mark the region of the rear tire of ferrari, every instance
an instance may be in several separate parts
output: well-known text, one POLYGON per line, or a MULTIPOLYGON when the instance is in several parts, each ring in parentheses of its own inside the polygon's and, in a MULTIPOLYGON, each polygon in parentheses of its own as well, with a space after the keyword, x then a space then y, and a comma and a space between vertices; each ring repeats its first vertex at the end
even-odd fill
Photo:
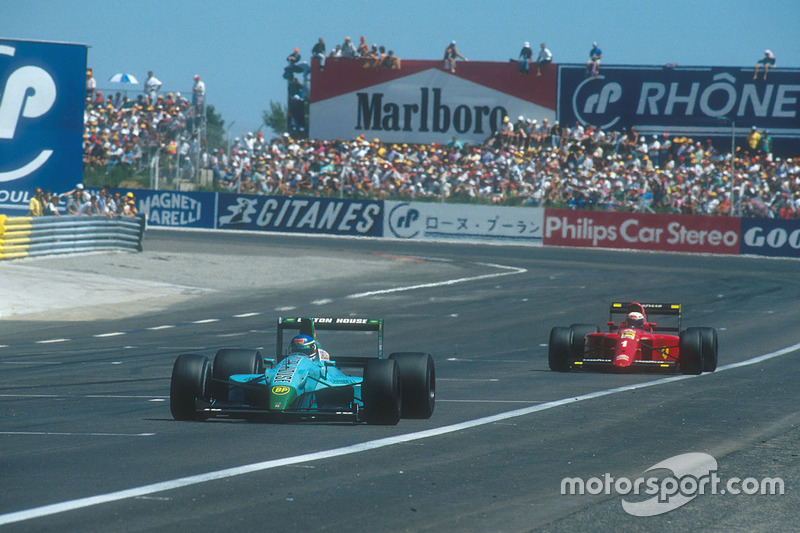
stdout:
POLYGON ((208 387, 210 382, 211 368, 207 357, 193 354, 182 354, 176 360, 173 367, 170 390, 170 409, 175 420, 200 420, 204 418, 196 411, 196 399, 208 399, 208 387))
POLYGON ((401 417, 406 418, 429 419, 435 408, 435 368, 433 360, 430 354, 424 353, 401 352, 391 354, 388 359, 396 361, 399 367, 402 395, 401 417))
POLYGON ((552 371, 562 372, 566 372, 570 370, 569 360, 572 343, 573 332, 572 328, 566 327, 555 327, 551 329, 549 340, 548 351, 549 366, 552 371))
POLYGON ((707 327, 695 328, 700 331, 702 343, 703 357, 703 372, 712 372, 716 370, 718 361, 718 340, 715 328, 707 327))
POLYGON ((680 371, 685 374, 701 374, 704 369, 703 344, 702 337, 699 328, 689 328, 680 333, 679 344, 679 355, 678 353, 680 371))
MULTIPOLYGON (((215 380, 228 380, 231 375, 242 374, 257 374, 264 373, 264 363, 260 352, 246 349, 219 349, 215 357, 213 365, 212 376, 215 380)), ((217 381, 212 381, 211 386, 212 397, 217 400, 225 402, 229 400, 229 386, 225 383, 221 383, 217 381)))
POLYGON ((402 402, 402 390, 400 380, 400 373, 398 364, 395 360, 385 359, 371 359, 366 364, 361 388, 365 414, 365 419, 368 424, 385 425, 395 425, 400 421, 402 402))

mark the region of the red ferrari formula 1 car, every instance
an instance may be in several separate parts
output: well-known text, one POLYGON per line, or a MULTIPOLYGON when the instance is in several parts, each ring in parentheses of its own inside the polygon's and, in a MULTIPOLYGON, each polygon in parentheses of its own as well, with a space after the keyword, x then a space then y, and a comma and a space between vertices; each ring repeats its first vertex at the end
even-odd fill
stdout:
POLYGON ((708 327, 694 327, 681 330, 681 305, 672 303, 657 303, 615 302, 611 304, 608 332, 600 332, 599 326, 587 324, 574 324, 569 327, 555 327, 550 332, 548 357, 551 370, 564 372, 574 369, 603 368, 615 370, 645 369, 643 368, 670 370, 687 374, 699 374, 703 372, 712 372, 717 368, 718 346, 716 329, 708 327), (678 325, 662 325, 648 321, 647 314, 653 316, 660 315, 668 317, 678 325), (613 319, 620 314, 625 316, 618 324, 613 319))

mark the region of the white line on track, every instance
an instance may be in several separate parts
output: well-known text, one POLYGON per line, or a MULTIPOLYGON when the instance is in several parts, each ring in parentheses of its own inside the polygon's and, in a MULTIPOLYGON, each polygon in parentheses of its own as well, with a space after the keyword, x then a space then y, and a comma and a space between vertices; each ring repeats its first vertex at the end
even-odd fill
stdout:
POLYGON ((7 435, 42 436, 78 436, 129 437, 147 437, 157 435, 154 433, 95 433, 91 432, 85 433, 63 432, 46 432, 24 431, 0 431, 0 435, 7 435))
POLYGON ((124 332, 108 332, 110 333, 97 334, 93 336, 96 338, 102 338, 119 336, 127 334, 124 332))
POLYGON ((478 264, 504 270, 503 272, 482 275, 473 277, 452 279, 443 281, 381 290, 371 291, 349 295, 346 297, 353 299, 408 291, 429 288, 453 285, 466 282, 495 278, 510 275, 522 274, 528 271, 526 269, 496 264, 486 263, 476 263, 478 264))
POLYGON ((716 375, 720 372, 755 364, 800 350, 800 342, 789 347, 740 362, 721 366, 713 373, 694 375, 678 375, 585 394, 575 397, 570 397, 437 428, 379 439, 328 450, 250 464, 151 484, 110 493, 97 495, 0 515, 0 525, 15 523, 107 503, 145 496, 216 480, 225 479, 284 466, 300 464, 369 451, 390 446, 461 431, 535 413, 570 404, 679 381, 716 375))
POLYGON ((147 328, 147 330, 154 331, 155 331, 174 328, 177 326, 173 325, 163 325, 159 326, 155 326, 147 328))
POLYGON ((217 322, 220 320, 217 318, 210 318, 208 319, 197 320, 190 323, 194 324, 204 324, 217 322))
POLYGON ((443 402, 452 403, 487 403, 510 404, 537 404, 546 403, 545 401, 523 400, 492 400, 470 399, 437 399, 436 402, 439 403, 443 402))
POLYGON ((46 344, 59 343, 66 342, 70 341, 70 339, 62 338, 58 338, 60 339, 55 339, 43 340, 37 341, 37 344, 46 344))
POLYGON ((234 318, 244 318, 256 316, 258 316, 262 313, 256 312, 248 312, 250 313, 245 313, 234 315, 233 314, 234 318))

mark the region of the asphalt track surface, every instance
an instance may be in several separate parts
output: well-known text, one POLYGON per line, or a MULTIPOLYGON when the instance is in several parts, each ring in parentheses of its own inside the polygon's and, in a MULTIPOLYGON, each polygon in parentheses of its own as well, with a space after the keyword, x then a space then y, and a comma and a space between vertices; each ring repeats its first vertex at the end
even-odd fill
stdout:
POLYGON ((29 298, 29 313, 16 307, 0 321, 0 496, 0 531, 611 531, 800 531, 800 403, 796 378, 800 372, 800 265, 797 261, 586 250, 308 238, 268 235, 149 231, 142 254, 108 254, 13 262, 0 268, 24 286, 43 278, 59 281, 49 288, 51 311, 29 298), (168 403, 170 368, 179 353, 213 354, 220 347, 258 348, 274 352, 275 320, 279 315, 383 317, 386 322, 385 351, 427 351, 435 357, 438 401, 431 420, 403 420, 393 427, 329 423, 270 424, 223 420, 195 423, 172 421, 168 403), (684 304, 684 326, 713 326, 719 331, 720 365, 718 372, 688 378, 645 374, 554 373, 548 369, 546 345, 550 327, 578 322, 605 324, 611 300, 668 301, 684 304), (784 495, 704 494, 669 512, 649 517, 632 516, 623 509, 623 500, 643 501, 645 496, 611 494, 561 495, 564 477, 642 477, 654 464, 687 452, 713 455, 722 479, 781 477, 784 495))

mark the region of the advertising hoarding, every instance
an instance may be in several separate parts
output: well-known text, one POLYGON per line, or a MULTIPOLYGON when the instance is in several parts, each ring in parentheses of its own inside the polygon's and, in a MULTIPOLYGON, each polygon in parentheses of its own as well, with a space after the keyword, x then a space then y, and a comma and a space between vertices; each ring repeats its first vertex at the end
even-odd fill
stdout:
POLYGON ((328 59, 323 72, 312 67, 310 101, 310 137, 318 139, 351 139, 363 134, 369 139, 377 138, 384 142, 428 144, 433 142, 448 143, 454 135, 463 142, 482 143, 497 130, 506 115, 514 122, 519 115, 529 119, 554 119, 556 99, 555 67, 544 69, 542 76, 519 74, 516 62, 460 62, 454 74, 443 68, 443 61, 403 60, 401 70, 365 69, 360 59, 328 59))
POLYGON ((87 45, 0 39, 0 162, 0 210, 6 214, 19 216, 27 213, 29 201, 36 186, 59 193, 71 190, 82 178, 82 143, 87 45))
POLYGON ((727 254, 739 254, 740 224, 738 218, 694 215, 659 215, 636 213, 602 212, 553 209, 546 209, 545 214, 543 239, 544 245, 596 248, 609 248, 677 252, 727 254))
POLYGON ((774 151, 778 153, 799 152, 800 145, 800 70, 790 69, 770 70, 768 78, 754 80, 752 67, 642 67, 604 66, 596 77, 587 77, 584 66, 560 65, 558 71, 558 97, 557 114, 562 124, 573 125, 576 121, 612 130, 635 127, 639 133, 656 135, 665 133, 702 139, 710 138, 729 151, 733 133, 739 146, 743 143, 752 126, 769 131, 774 141, 774 151))

